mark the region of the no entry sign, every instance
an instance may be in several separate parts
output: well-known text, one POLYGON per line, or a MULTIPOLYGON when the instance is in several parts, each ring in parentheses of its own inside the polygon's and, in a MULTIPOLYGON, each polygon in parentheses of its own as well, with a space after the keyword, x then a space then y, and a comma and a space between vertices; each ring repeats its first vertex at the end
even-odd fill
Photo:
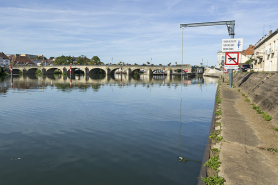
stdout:
POLYGON ((239 53, 237 52, 226 52, 225 55, 225 65, 235 65, 237 66, 239 62, 239 53))

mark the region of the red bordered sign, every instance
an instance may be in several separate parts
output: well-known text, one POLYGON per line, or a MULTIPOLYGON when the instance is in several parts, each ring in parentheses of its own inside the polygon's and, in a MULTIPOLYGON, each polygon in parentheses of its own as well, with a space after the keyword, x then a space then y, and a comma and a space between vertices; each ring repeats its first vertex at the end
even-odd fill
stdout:
POLYGON ((228 73, 228 69, 226 69, 223 65, 223 73, 228 73))
POLYGON ((239 52, 226 52, 225 55, 225 65, 238 65, 239 61, 239 52))

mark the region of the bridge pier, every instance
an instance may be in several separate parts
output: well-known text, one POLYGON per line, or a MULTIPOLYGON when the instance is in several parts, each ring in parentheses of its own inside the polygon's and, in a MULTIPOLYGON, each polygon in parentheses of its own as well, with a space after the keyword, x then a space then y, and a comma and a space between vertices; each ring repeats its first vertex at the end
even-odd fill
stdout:
POLYGON ((129 67, 126 71, 127 75, 130 76, 132 72, 130 68, 129 67))
POLYGON ((172 75, 172 70, 166 70, 167 76, 167 77, 172 75))
POLYGON ((146 73, 148 76, 152 76, 153 74, 151 69, 147 69, 146 72, 146 73))
POLYGON ((106 72, 106 76, 110 75, 111 74, 111 70, 108 68, 104 71, 106 72))

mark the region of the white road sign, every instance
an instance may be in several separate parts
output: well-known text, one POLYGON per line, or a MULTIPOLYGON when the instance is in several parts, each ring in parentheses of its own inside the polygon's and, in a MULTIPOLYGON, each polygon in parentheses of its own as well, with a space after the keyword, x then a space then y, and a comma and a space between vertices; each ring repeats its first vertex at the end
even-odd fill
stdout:
POLYGON ((224 68, 227 69, 238 69, 240 67, 233 65, 225 65, 224 68))
POLYGON ((239 52, 243 50, 243 38, 239 38, 235 39, 222 39, 222 52, 239 52))

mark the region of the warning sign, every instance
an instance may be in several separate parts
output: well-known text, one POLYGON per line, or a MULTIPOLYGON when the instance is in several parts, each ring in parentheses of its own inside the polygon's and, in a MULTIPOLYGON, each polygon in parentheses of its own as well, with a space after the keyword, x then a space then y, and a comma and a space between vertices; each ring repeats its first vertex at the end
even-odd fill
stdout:
POLYGON ((227 68, 226 69, 224 65, 223 68, 223 73, 228 73, 228 69, 227 68))
POLYGON ((225 65, 235 65, 237 66, 239 62, 238 63, 239 59, 239 53, 237 52, 226 52, 225 55, 225 65))

